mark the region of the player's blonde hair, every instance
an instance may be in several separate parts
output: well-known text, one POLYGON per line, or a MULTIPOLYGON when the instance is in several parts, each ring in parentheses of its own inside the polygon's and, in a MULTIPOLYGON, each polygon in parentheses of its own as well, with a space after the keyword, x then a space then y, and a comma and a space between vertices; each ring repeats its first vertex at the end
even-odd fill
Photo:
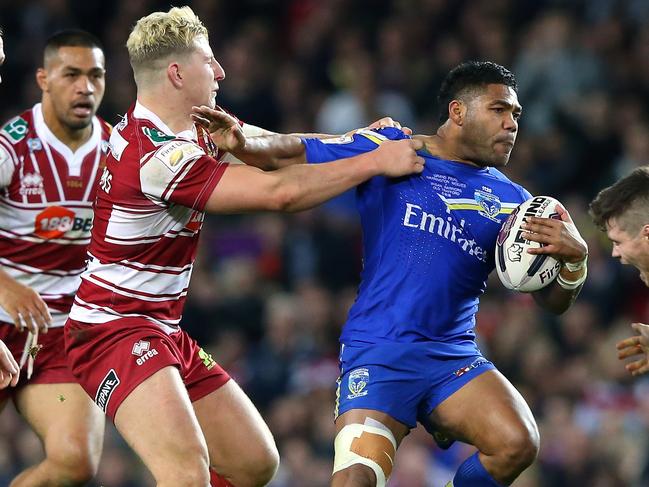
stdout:
POLYGON ((171 8, 168 12, 155 12, 138 20, 130 34, 126 44, 136 81, 139 83, 145 72, 149 72, 163 67, 163 63, 169 56, 188 53, 193 50, 193 42, 196 37, 203 36, 208 38, 208 31, 198 17, 189 6, 171 8))

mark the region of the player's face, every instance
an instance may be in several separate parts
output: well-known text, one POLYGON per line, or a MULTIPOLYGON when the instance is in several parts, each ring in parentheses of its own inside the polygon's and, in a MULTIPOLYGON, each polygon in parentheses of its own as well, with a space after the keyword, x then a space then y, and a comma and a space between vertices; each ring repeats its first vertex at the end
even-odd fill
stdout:
POLYGON ((464 144, 476 163, 482 166, 504 166, 508 163, 510 155, 515 143, 518 129, 518 122, 522 109, 518 101, 516 92, 509 86, 498 84, 489 84, 479 94, 469 101, 464 125, 462 126, 464 144))
POLYGON ((634 266, 640 271, 640 279, 649 287, 649 239, 646 235, 645 228, 642 228, 636 235, 631 235, 620 227, 616 219, 610 219, 606 226, 607 230, 607 234, 613 245, 612 250, 612 257, 620 259, 621 263, 634 266))
POLYGON ((191 81, 187 86, 187 93, 192 104, 197 106, 206 105, 214 108, 216 104, 216 97, 219 87, 218 81, 225 78, 224 70, 214 57, 212 50, 207 39, 203 36, 199 36, 194 41, 196 48, 191 55, 184 67, 191 81))
POLYGON ((72 129, 83 129, 89 125, 99 106, 103 97, 105 88, 105 64, 103 52, 100 48, 77 47, 61 47, 47 62, 46 66, 38 74, 39 83, 44 93, 43 102, 50 104, 58 120, 64 125, 72 129))

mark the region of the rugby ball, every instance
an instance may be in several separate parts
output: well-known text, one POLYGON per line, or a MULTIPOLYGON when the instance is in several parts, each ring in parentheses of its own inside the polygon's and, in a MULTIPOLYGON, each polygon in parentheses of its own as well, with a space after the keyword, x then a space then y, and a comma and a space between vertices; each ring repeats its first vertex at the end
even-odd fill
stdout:
POLYGON ((531 248, 537 248, 544 245, 537 242, 527 240, 522 237, 523 230, 520 225, 530 217, 551 218, 560 219, 560 215, 556 211, 557 200, 548 196, 536 196, 520 204, 514 210, 503 224, 497 238, 495 252, 495 260, 497 272, 501 281, 506 288, 522 292, 532 292, 543 288, 550 284, 558 276, 562 263, 549 255, 538 255, 530 254, 526 251, 531 248))

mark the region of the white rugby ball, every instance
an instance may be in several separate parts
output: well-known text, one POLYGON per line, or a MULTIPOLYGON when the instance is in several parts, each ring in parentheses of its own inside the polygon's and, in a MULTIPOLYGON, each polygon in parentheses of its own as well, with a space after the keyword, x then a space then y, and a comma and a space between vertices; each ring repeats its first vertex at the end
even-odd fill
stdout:
POLYGON ((496 267, 499 278, 506 288, 522 292, 532 292, 543 288, 550 284, 558 276, 562 263, 549 255, 536 255, 527 253, 527 249, 542 247, 540 243, 524 239, 521 235, 523 231, 520 225, 530 217, 552 218, 559 219, 560 215, 556 211, 557 200, 548 196, 536 196, 520 204, 512 213, 503 224, 497 238, 495 252, 496 267))

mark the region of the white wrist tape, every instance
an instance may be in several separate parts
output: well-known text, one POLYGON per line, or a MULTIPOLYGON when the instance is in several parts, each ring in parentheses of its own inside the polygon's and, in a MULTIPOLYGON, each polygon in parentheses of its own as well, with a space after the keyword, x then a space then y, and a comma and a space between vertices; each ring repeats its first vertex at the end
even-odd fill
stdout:
POLYGON ((565 279, 560 273, 557 277, 557 283, 564 289, 568 290, 572 290, 576 289, 584 283, 587 277, 587 267, 586 267, 582 276, 577 279, 573 281, 565 279))
POLYGON ((562 264, 571 272, 576 272, 585 268, 587 264, 588 255, 587 253, 583 260, 580 261, 576 263, 566 262, 562 264))

